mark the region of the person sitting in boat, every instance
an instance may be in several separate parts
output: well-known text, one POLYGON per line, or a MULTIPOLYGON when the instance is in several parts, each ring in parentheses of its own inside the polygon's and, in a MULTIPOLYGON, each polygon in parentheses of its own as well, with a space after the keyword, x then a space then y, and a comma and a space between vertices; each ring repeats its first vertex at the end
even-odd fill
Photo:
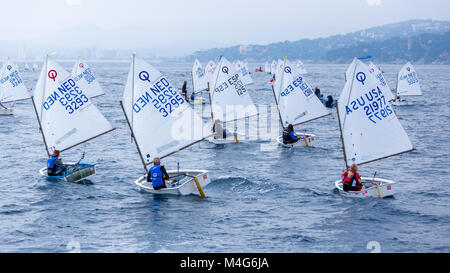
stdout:
POLYGON ((212 130, 214 134, 214 139, 225 139, 230 133, 227 131, 229 130, 223 129, 222 123, 223 124, 220 120, 215 120, 213 126, 212 130))
POLYGON ((195 94, 193 91, 190 98, 193 103, 195 98, 195 94))
POLYGON ((348 191, 361 191, 362 187, 361 178, 359 174, 357 172, 358 167, 356 163, 353 163, 348 171, 344 172, 342 175, 343 190, 347 192, 348 191))
POLYGON ((152 182, 152 185, 155 190, 158 190, 162 188, 167 188, 165 181, 170 179, 169 175, 168 175, 166 170, 165 167, 160 165, 160 158, 156 157, 153 160, 154 165, 149 171, 147 176, 147 180, 148 182, 152 182))
POLYGON ((320 93, 320 89, 316 86, 314 89, 315 95, 320 99, 324 98, 322 97, 324 96, 320 93))
POLYGON ((289 124, 285 129, 283 132, 283 143, 286 144, 292 144, 300 140, 295 134, 294 129, 292 124, 289 124))
POLYGON ((329 96, 328 94, 327 99, 325 102, 325 106, 329 108, 331 108, 333 103, 333 98, 330 94, 329 96))
POLYGON ((66 169, 65 165, 63 164, 61 159, 59 158, 60 154, 60 151, 56 149, 47 161, 47 172, 48 176, 58 176, 63 174, 66 169))
POLYGON ((186 101, 188 101, 187 94, 187 81, 184 81, 181 92, 183 96, 184 96, 186 101))

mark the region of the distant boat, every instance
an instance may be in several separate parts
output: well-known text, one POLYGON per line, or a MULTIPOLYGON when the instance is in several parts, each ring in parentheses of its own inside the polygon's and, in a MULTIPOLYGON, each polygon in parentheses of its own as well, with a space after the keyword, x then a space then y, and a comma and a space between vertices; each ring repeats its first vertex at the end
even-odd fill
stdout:
MULTIPOLYGON (((414 150, 408 136, 396 116, 386 97, 387 96, 380 87, 379 82, 369 70, 370 68, 359 60, 355 58, 348 68, 349 74, 336 106, 345 164, 347 169, 354 163, 361 165, 414 150)), ((335 181, 335 186, 341 195, 348 197, 360 198, 365 197, 377 197, 382 198, 394 195, 394 181, 374 177, 362 177, 363 187, 361 191, 343 191, 342 179, 335 181)))
POLYGON ((16 65, 8 58, 7 60, 0 69, 0 115, 13 115, 13 110, 15 102, 32 98, 26 88, 22 78, 16 65), (7 107, 4 103, 14 103, 7 107))
MULTIPOLYGON (((251 97, 247 91, 243 78, 243 74, 236 69, 225 57, 221 57, 213 76, 214 81, 210 88, 210 93, 211 117, 213 125, 216 120, 222 123, 233 122, 237 120, 258 115, 257 109, 251 97)), ((207 140, 216 144, 239 143, 238 135, 244 135, 245 134, 235 131, 229 134, 224 138, 217 138, 211 137, 207 140)))
POLYGON ((147 182, 148 167, 155 157, 166 158, 200 141, 209 136, 205 128, 207 128, 202 119, 174 88, 165 76, 144 60, 136 58, 134 53, 122 99, 120 103, 134 140, 146 174, 141 176, 134 182, 140 190, 154 194, 162 194, 185 195, 192 194, 198 191, 202 197, 206 197, 202 189, 211 182, 208 171, 203 169, 185 169, 167 170, 171 180, 166 182, 167 187, 157 190, 153 189, 151 182, 147 182))
POLYGON ((307 74, 307 72, 302 61, 300 60, 298 60, 295 66, 296 66, 296 68, 299 74, 300 73, 302 75, 307 74))
POLYGON ((403 98, 406 96, 421 96, 422 92, 417 74, 415 70, 410 62, 409 62, 402 67, 397 75, 397 84, 396 88, 395 97, 393 101, 392 100, 392 105, 399 106, 410 105, 409 101, 403 98))
POLYGON ((74 65, 71 73, 73 78, 76 82, 81 88, 88 98, 93 98, 99 96, 106 94, 105 93, 99 82, 96 78, 92 70, 87 63, 82 61, 79 57, 77 61, 74 65))
MULTIPOLYGON (((32 99, 35 112, 43 140, 47 155, 50 156, 54 150, 59 150, 61 153, 69 150, 77 146, 114 130, 110 123, 100 112, 83 90, 76 82, 69 72, 68 72, 57 63, 46 56, 32 99)), ((95 174, 95 164, 85 163, 80 163, 81 159, 75 163, 65 163, 66 169, 60 176, 48 176, 47 172, 47 168, 42 168, 39 173, 46 178, 59 179, 71 182, 77 182, 95 174)))
POLYGON ((264 65, 264 72, 269 73, 270 75, 271 71, 271 67, 269 63, 270 62, 266 62, 264 65))
MULTIPOLYGON (((290 124, 294 126, 317 119, 324 117, 331 114, 320 101, 303 77, 299 72, 296 67, 292 65, 286 58, 280 65, 277 70, 275 83, 272 86, 273 92, 279 113, 280 120, 283 130, 290 124)), ((315 139, 315 135, 307 133, 297 133, 297 135, 308 147, 315 139)), ((277 141, 281 146, 288 147, 293 147, 295 144, 283 144, 283 136, 278 136, 277 141)))
POLYGON ((244 83, 244 85, 252 84, 254 82, 253 79, 252 79, 246 64, 245 63, 240 61, 241 60, 237 60, 234 66, 238 73, 240 74, 242 82, 244 83))
POLYGON ((29 64, 25 64, 24 67, 24 71, 30 71, 30 67, 29 64))
POLYGON ((270 66, 270 73, 274 75, 276 71, 277 67, 277 62, 274 60, 273 60, 270 66))
POLYGON ((39 69, 38 65, 34 63, 32 66, 32 71, 34 72, 38 70, 39 69))
POLYGON ((378 82, 380 89, 382 89, 383 93, 384 94, 385 94, 387 100, 390 101, 394 99, 394 95, 392 93, 390 88, 389 87, 387 82, 384 77, 382 73, 376 65, 372 62, 370 62, 368 66, 369 68, 369 72, 373 75, 374 75, 378 82))
POLYGON ((199 59, 195 59, 191 74, 192 74, 192 78, 193 92, 194 100, 189 100, 189 103, 194 104, 203 104, 205 103, 203 97, 200 95, 196 95, 204 91, 208 91, 208 80, 206 74, 205 74, 201 64, 198 60, 199 59))
POLYGON ((215 65, 214 61, 210 60, 205 67, 205 74, 207 82, 208 83, 211 85, 211 83, 213 80, 212 78, 216 67, 216 63, 215 65))

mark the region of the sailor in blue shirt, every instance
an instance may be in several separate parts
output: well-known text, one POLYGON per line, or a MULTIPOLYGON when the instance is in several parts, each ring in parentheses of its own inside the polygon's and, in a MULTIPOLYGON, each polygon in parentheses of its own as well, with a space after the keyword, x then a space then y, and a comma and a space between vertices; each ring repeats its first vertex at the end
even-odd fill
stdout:
POLYGON ((299 140, 300 140, 295 134, 294 129, 292 124, 289 124, 287 128, 283 131, 283 143, 286 144, 291 144, 296 142, 299 140))
POLYGON ((56 149, 47 161, 47 175, 50 176, 58 176, 63 174, 63 173, 66 169, 65 165, 62 162, 60 158, 59 160, 60 151, 56 149))
POLYGON ((148 182, 152 182, 152 185, 155 190, 158 190, 162 188, 167 188, 165 181, 170 179, 164 166, 160 166, 160 158, 156 157, 153 160, 154 166, 150 168, 150 169, 147 176, 147 180, 148 182))

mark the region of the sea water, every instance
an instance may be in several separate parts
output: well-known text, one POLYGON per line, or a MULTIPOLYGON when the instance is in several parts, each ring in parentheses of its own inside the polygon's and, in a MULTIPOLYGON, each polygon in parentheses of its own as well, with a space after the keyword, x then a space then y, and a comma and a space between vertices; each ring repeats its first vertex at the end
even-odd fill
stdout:
MULTIPOLYGON (((65 161, 77 161, 85 150, 85 162, 97 163, 97 174, 84 183, 52 182, 40 176, 39 169, 45 166, 47 157, 31 100, 16 103, 14 116, 0 116, 0 252, 280 252, 450 252, 449 134, 450 98, 448 94, 450 66, 436 65, 415 65, 424 96, 411 98, 412 105, 396 108, 397 115, 415 147, 416 151, 360 166, 360 175, 372 177, 376 170, 376 177, 394 180, 396 192, 394 198, 345 199, 334 190, 334 181, 340 178, 344 164, 335 109, 331 109, 332 115, 298 126, 295 131, 316 134, 316 141, 312 147, 300 145, 293 149, 279 147, 274 141, 279 132, 278 116, 268 74, 252 72, 254 83, 248 86, 248 91, 261 113, 256 122, 250 119, 239 125, 252 139, 241 139, 241 144, 217 145, 204 141, 162 160, 167 169, 185 168, 208 169, 212 182, 204 189, 207 199, 201 199, 199 195, 181 196, 164 196, 141 193, 133 181, 145 172, 119 104, 122 95, 129 67, 129 62, 89 62, 90 66, 107 94, 91 99, 117 130, 61 154, 65 161)), ((306 79, 312 87, 319 86, 323 95, 339 95, 344 85, 344 74, 347 64, 306 64, 306 79)), ((187 80, 190 95, 192 63, 152 63, 178 88, 187 80)), ((393 89, 396 83, 396 74, 402 65, 385 65, 385 78, 393 89)), ((39 72, 21 72, 27 87, 35 87, 39 72)), ((204 121, 209 121, 209 104, 203 110, 204 121)), ((69 72, 73 63, 61 62, 69 72)), ((249 63, 250 71, 261 65, 249 63)))

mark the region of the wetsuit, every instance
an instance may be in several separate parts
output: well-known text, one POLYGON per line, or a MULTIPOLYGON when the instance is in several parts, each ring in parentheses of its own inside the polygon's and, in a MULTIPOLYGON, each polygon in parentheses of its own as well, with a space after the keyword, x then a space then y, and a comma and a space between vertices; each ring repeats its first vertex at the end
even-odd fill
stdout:
POLYGON ((192 93, 190 98, 193 103, 195 99, 195 96, 194 92, 192 93))
POLYGON ((362 180, 361 179, 358 173, 355 172, 352 176, 353 177, 348 177, 348 172, 344 172, 342 175, 343 189, 345 191, 361 191, 362 185, 362 183, 358 181, 362 180))
POLYGON ((283 132, 283 143, 286 144, 291 144, 297 142, 299 139, 295 134, 293 131, 288 131, 290 130, 286 128, 283 132))
POLYGON ((166 171, 164 166, 156 165, 155 164, 152 168, 151 167, 147 176, 147 181, 152 183, 153 188, 156 190, 167 187, 164 181, 169 179, 169 176, 166 171))
POLYGON ((183 96, 184 96, 186 100, 188 100, 187 95, 187 86, 186 88, 187 83, 185 81, 182 87, 182 91, 181 92, 183 96))
POLYGON ((56 157, 52 157, 48 159, 47 164, 47 172, 48 176, 57 176, 62 174, 66 168, 65 167, 61 160, 56 157))
POLYGON ((329 108, 331 108, 331 107, 333 103, 333 97, 330 95, 327 96, 327 101, 325 102, 325 106, 329 108))

